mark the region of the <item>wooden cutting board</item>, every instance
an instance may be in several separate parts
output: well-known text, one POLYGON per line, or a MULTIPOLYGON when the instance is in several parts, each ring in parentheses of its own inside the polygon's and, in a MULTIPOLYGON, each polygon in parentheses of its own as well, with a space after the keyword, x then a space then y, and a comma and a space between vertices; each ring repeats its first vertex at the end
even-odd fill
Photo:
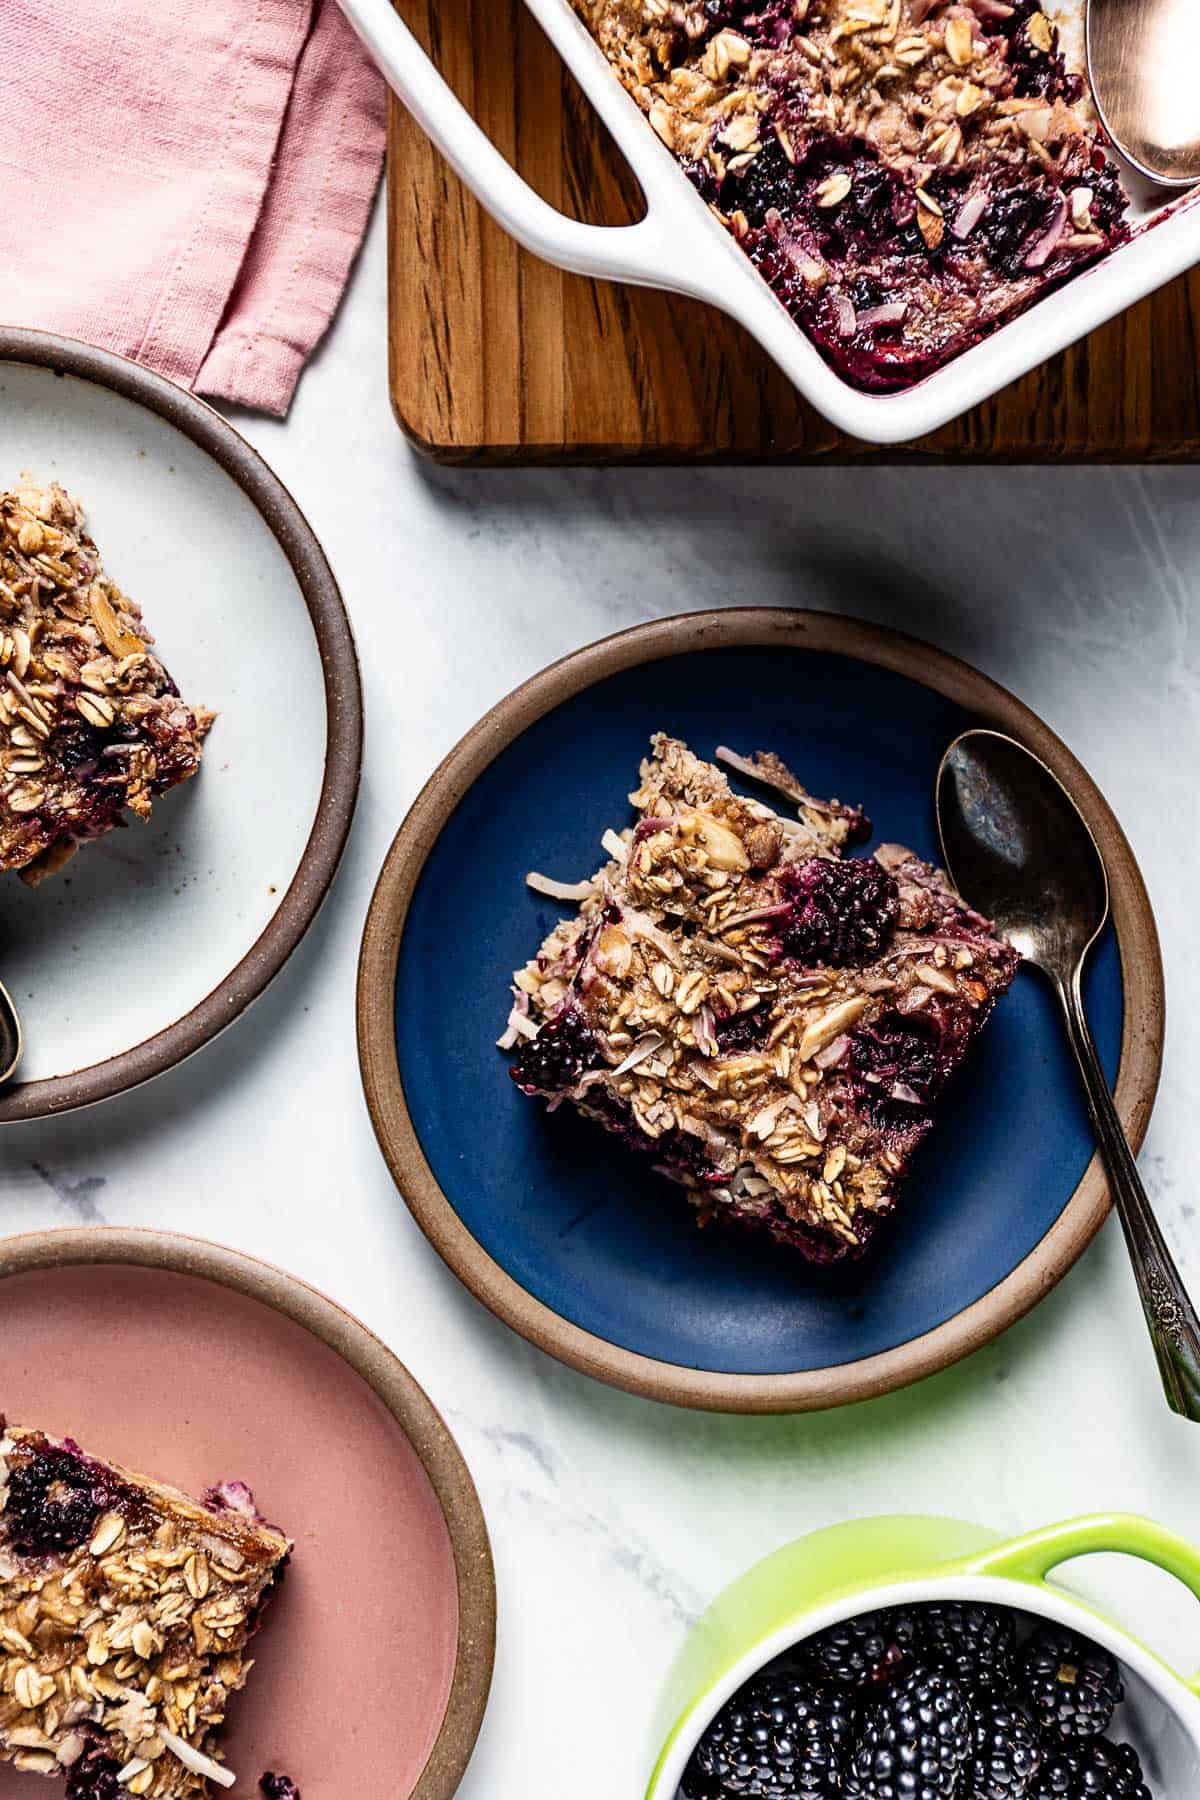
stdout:
MULTIPOLYGON (((417 447, 439 462, 493 465, 774 460, 845 460, 882 454, 838 433, 804 403, 742 328, 696 301, 566 275, 521 251, 485 214, 400 106, 393 102, 389 141, 390 386, 398 421, 417 447)), ((1197 269, 940 432, 885 455, 887 459, 1137 461, 1190 459, 1200 454, 1200 276, 1197 269)), ((520 0, 398 0, 399 9, 484 130, 542 195, 566 213, 598 223, 623 224, 639 216, 638 188, 607 134, 520 0)))

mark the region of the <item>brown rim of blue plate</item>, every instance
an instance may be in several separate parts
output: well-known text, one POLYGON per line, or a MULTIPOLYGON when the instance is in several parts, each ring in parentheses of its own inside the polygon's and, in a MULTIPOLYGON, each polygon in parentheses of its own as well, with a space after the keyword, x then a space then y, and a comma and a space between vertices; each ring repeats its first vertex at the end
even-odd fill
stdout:
POLYGON ((407 1108, 396 1052, 394 1002, 397 962, 410 900, 428 855, 448 817, 485 767, 529 725, 568 698, 626 668, 687 652, 749 646, 789 648, 846 656, 901 674, 959 704, 984 723, 1020 739, 1050 767, 1079 806, 1101 849, 1107 867, 1124 990, 1124 1016, 1115 1103, 1135 1151, 1145 1136, 1161 1072, 1165 1011, 1163 972, 1156 927, 1140 869, 1112 811, 1084 768, 1046 724, 1014 696, 969 665, 917 639, 855 619, 811 611, 739 608, 681 615, 640 625, 601 640, 547 667, 491 709, 443 760, 414 803, 387 855, 370 906, 360 952, 358 979, 358 1044, 365 1094, 378 1141, 401 1194, 428 1240, 469 1290, 520 1335, 566 1364, 626 1391, 682 1406, 730 1412, 775 1413, 821 1409, 873 1397, 921 1380, 970 1354, 1022 1317, 1062 1279, 1097 1233, 1111 1206, 1099 1156, 1093 1158, 1062 1213, 1032 1252, 987 1294, 931 1331, 882 1353, 825 1369, 772 1375, 742 1375, 688 1368, 630 1352, 571 1323, 528 1292, 489 1256, 454 1211, 424 1157, 407 1108))
POLYGON ((68 1266, 127 1265, 164 1269, 209 1280, 262 1303, 298 1323, 331 1348, 373 1389, 408 1438, 432 1485, 450 1537, 459 1600, 458 1654, 440 1729, 415 1788, 400 1800, 450 1800, 459 1788, 476 1743, 488 1701, 494 1664, 497 1594, 489 1537, 475 1486, 456 1442, 430 1398, 391 1350, 352 1314, 298 1277, 231 1248, 184 1235, 137 1228, 99 1227, 41 1231, 0 1240, 0 1282, 13 1275, 68 1266))
POLYGON ((289 563, 306 604, 321 659, 326 704, 327 734, 322 787, 309 837, 293 879, 263 932, 221 983, 184 1015, 135 1046, 91 1066, 42 1080, 23 1082, 17 1079, 0 1089, 0 1124, 46 1117, 96 1103, 134 1088, 178 1064, 229 1026, 260 996, 300 942, 315 917, 337 871, 352 822, 360 775, 363 733, 361 681, 351 628, 336 580, 313 531, 293 497, 250 444, 208 404, 164 378, 109 351, 37 331, 0 326, 0 362, 30 366, 84 379, 147 408, 184 433, 237 483, 268 526, 289 563))

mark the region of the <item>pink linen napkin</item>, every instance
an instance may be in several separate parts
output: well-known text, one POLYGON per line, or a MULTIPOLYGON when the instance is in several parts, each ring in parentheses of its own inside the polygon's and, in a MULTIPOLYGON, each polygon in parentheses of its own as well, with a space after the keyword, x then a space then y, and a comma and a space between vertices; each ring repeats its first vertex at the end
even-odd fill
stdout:
POLYGON ((367 221, 381 166, 385 118, 384 84, 332 0, 32 0, 0 0, 0 319, 84 339, 139 360, 190 388, 274 413, 286 413, 301 369, 335 312, 367 221))

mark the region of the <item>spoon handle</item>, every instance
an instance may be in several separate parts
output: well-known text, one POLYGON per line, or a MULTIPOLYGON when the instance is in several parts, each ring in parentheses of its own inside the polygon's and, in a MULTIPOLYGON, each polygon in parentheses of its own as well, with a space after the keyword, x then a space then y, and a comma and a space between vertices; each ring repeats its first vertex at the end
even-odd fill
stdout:
POLYGON ((1167 1399, 1173 1412, 1200 1423, 1200 1322, 1152 1210, 1122 1126, 1086 1020, 1077 968, 1069 984, 1058 978, 1055 983, 1086 1092, 1090 1116, 1108 1176, 1111 1195, 1122 1226, 1167 1399))

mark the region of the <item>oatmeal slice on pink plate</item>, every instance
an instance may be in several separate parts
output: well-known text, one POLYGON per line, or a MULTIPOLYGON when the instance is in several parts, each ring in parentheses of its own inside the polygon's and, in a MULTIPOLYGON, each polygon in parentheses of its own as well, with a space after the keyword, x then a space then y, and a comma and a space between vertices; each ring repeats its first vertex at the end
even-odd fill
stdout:
POLYGON ((293 1547, 287 1537, 261 1520, 246 1485, 229 1481, 196 1500, 149 1477, 92 1457, 73 1442, 0 1421, 0 1757, 23 1771, 65 1778, 67 1800, 107 1800, 125 1794, 159 1800, 193 1800, 234 1784, 235 1776, 221 1763, 217 1736, 231 1695, 243 1686, 252 1665, 245 1652, 293 1547))

